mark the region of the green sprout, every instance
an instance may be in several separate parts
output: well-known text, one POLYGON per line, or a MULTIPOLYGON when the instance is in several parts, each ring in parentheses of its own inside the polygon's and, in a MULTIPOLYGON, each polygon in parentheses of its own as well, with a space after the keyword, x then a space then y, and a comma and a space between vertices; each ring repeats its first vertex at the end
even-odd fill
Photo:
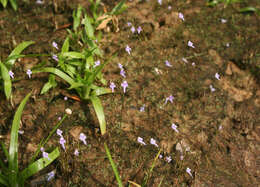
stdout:
POLYGON ((21 52, 30 45, 35 43, 32 41, 26 41, 21 43, 11 52, 11 53, 8 57, 8 58, 3 61, 0 60, 0 82, 2 82, 2 85, 0 86, 0 90, 4 90, 5 95, 7 99, 9 99, 11 95, 12 91, 12 84, 11 77, 13 76, 13 72, 11 70, 14 64, 18 58, 23 57, 26 55, 21 55, 21 52))
POLYGON ((24 186, 24 183, 26 179, 35 174, 46 167, 54 161, 60 154, 58 148, 54 149, 49 155, 48 153, 48 158, 41 158, 34 162, 30 164, 29 165, 28 167, 21 171, 19 171, 18 164, 18 132, 22 113, 26 103, 29 98, 31 94, 30 92, 22 101, 19 106, 15 114, 12 125, 11 130, 11 136, 9 148, 9 153, 4 145, 5 144, 1 142, 2 149, 8 162, 8 166, 6 166, 4 162, 0 159, 0 184, 7 186, 15 187, 20 186, 24 186))
MULTIPOLYGON (((17 9, 17 4, 16 0, 9 0, 9 1, 12 7, 16 12, 17 9)), ((8 1, 8 0, 0 0, 0 2, 4 8, 6 8, 8 1)))

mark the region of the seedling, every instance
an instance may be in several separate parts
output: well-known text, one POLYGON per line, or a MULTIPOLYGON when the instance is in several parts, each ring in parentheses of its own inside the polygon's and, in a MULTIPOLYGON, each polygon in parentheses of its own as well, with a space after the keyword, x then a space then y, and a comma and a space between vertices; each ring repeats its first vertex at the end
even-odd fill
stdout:
POLYGON ((11 132, 11 137, 10 141, 9 152, 7 150, 4 144, 4 143, 1 142, 2 149, 8 162, 8 167, 0 158, 0 184, 7 186, 15 187, 20 186, 24 186, 24 183, 26 179, 35 174, 46 167, 50 164, 58 157, 60 153, 57 147, 55 150, 53 150, 49 155, 48 153, 48 158, 43 158, 39 159, 28 166, 28 167, 21 171, 19 171, 18 164, 18 132, 22 113, 26 103, 29 98, 31 94, 30 92, 23 100, 20 104, 15 114, 12 125, 11 132))

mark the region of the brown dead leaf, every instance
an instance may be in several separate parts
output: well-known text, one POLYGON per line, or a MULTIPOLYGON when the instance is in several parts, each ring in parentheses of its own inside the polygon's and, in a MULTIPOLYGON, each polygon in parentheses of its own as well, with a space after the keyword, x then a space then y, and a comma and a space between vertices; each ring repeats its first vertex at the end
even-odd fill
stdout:
POLYGON ((101 30, 107 27, 107 24, 110 23, 108 22, 112 20, 112 17, 107 17, 109 18, 104 19, 99 25, 96 29, 97 30, 101 30))

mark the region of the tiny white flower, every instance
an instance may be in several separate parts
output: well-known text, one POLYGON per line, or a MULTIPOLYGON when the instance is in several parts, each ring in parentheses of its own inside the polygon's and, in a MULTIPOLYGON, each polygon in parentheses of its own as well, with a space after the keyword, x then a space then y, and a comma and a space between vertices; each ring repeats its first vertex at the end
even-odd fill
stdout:
POLYGON ((185 21, 184 16, 182 13, 179 13, 178 15, 181 20, 185 21))
POLYGON ((155 145, 153 146, 159 147, 157 144, 155 139, 151 138, 150 140, 150 144, 155 145))
POLYGON ((147 144, 143 141, 143 138, 139 137, 138 136, 137 140, 140 144, 145 145, 147 144))
POLYGON ((226 23, 228 21, 225 19, 221 19, 221 23, 226 23))
POLYGON ((66 114, 71 115, 72 114, 72 110, 70 108, 66 108, 65 110, 66 114))
POLYGON ((178 134, 179 132, 176 125, 173 123, 172 124, 171 128, 177 132, 178 134))
POLYGON ((186 171, 191 177, 193 177, 191 171, 191 169, 189 168, 187 168, 186 171))
POLYGON ((211 92, 215 92, 216 90, 211 84, 210 87, 211 92))
POLYGON ((220 80, 220 76, 217 72, 215 75, 215 78, 218 80, 220 80))
POLYGON ((195 48, 193 42, 189 41, 188 42, 188 46, 194 48, 195 48))
POLYGON ((169 156, 165 158, 168 163, 170 163, 172 160, 171 156, 169 156))

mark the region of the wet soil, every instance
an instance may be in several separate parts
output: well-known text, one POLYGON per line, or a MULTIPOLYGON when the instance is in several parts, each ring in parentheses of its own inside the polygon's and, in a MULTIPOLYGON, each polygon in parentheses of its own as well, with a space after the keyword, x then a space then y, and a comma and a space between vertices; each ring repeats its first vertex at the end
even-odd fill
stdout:
MULTIPOLYGON (((189 0, 163 1, 162 6, 156 0, 142 1, 127 1, 128 9, 117 17, 119 21, 119 32, 111 25, 104 30, 103 38, 99 44, 105 55, 118 54, 104 69, 105 79, 116 84, 115 93, 101 97, 107 121, 107 134, 101 137, 98 122, 93 107, 90 103, 76 101, 71 99, 65 100, 61 90, 68 92, 63 84, 43 95, 39 95, 41 88, 48 79, 48 74, 33 74, 30 80, 25 72, 43 61, 50 62, 50 57, 22 58, 16 63, 13 70, 16 78, 13 83, 13 94, 11 102, 6 100, 3 93, 0 94, 0 130, 1 140, 8 144, 10 137, 10 130, 15 109, 28 92, 33 93, 23 112, 21 130, 25 133, 19 136, 19 167, 25 168, 41 139, 47 136, 68 107, 74 112, 66 119, 60 128, 66 141, 66 151, 59 144, 59 138, 55 133, 46 146, 46 150, 51 150, 57 146, 60 147, 61 155, 55 162, 28 181, 28 185, 54 169, 56 173, 54 180, 38 186, 118 186, 105 152, 104 142, 107 143, 125 186, 131 181, 142 184, 158 151, 162 150, 161 157, 157 161, 146 186, 191 186, 195 187, 210 186, 260 186, 260 180, 260 72, 260 17, 255 14, 240 14, 238 10, 249 5, 260 8, 258 0, 246 1, 225 6, 221 3, 215 7, 207 7, 204 0, 193 1, 189 0), (140 34, 132 32, 126 22, 131 22, 136 29, 140 25, 142 29, 140 34), (87 135, 87 146, 78 140, 78 136, 81 131, 87 135), (118 63, 122 64, 126 72, 126 78, 121 77, 118 63), (125 94, 120 84, 126 79, 129 85, 125 94), (142 145, 137 141, 137 137, 142 137, 146 145, 142 145), (128 45, 132 50, 130 56, 124 49, 128 45), (155 139, 158 147, 150 144, 151 138, 155 139), (172 102, 166 100, 171 94, 174 98, 172 102), (177 126, 178 132, 171 128, 173 123, 177 126), (184 21, 178 17, 180 12, 184 15, 184 21), (79 150, 79 156, 74 155, 75 148, 79 150), (188 46, 188 41, 193 42, 194 48, 188 46), (191 177, 186 171, 187 167, 191 169, 191 177), (216 74, 220 74, 220 79, 215 78, 216 74), (170 62, 171 66, 165 64, 166 60, 170 62), (144 106, 144 111, 140 110, 144 106)), ((0 10, 0 58, 5 59, 15 46, 23 41, 33 40, 37 43, 25 50, 25 54, 36 53, 58 53, 51 44, 54 40, 60 47, 68 34, 63 25, 72 24, 72 11, 76 8, 78 3, 88 9, 89 2, 76 0, 69 3, 64 1, 51 1, 42 5, 37 5, 33 2, 20 2, 18 12, 15 12, 9 8, 0 10)), ((103 1, 103 9, 111 10, 117 1, 103 1)))

